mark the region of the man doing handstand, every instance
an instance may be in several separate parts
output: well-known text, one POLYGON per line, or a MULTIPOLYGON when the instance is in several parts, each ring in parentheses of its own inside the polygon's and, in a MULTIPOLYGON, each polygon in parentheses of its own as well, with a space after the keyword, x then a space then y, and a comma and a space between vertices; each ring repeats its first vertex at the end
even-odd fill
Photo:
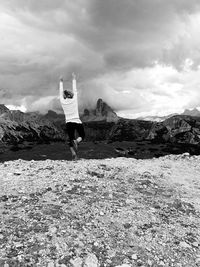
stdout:
POLYGON ((59 83, 60 99, 61 105, 63 109, 65 116, 66 125, 66 129, 69 139, 69 146, 72 154, 72 158, 73 160, 77 160, 78 158, 77 154, 78 148, 78 144, 84 139, 85 135, 84 128, 79 116, 78 107, 77 89, 76 84, 76 78, 74 72, 72 75, 72 86, 73 92, 64 89, 63 83, 63 79, 61 78, 59 83), (75 137, 75 131, 77 131, 79 135, 77 139, 75 137))

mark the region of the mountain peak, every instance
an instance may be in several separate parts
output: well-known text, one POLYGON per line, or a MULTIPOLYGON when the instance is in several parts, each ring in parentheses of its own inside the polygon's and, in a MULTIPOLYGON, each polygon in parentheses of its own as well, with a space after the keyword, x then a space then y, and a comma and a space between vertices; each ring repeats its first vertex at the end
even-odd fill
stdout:
POLYGON ((183 113, 180 115, 184 115, 193 116, 200 117, 200 111, 196 108, 195 108, 191 110, 187 109, 185 109, 183 113))
POLYGON ((4 104, 0 104, 0 114, 7 113, 10 111, 4 104))
POLYGON ((96 107, 94 110, 90 110, 86 109, 85 108, 84 113, 81 117, 82 120, 85 121, 102 121, 113 122, 117 122, 119 118, 118 117, 117 115, 110 106, 106 103, 105 103, 101 98, 97 100, 96 107))

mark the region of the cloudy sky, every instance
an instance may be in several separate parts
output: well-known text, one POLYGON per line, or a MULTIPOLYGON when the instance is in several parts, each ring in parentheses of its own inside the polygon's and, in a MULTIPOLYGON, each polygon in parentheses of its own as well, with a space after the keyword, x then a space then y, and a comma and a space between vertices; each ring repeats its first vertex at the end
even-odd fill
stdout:
POLYGON ((93 107, 96 101, 100 97, 108 103, 119 115, 132 118, 149 115, 162 115, 177 112, 181 112, 186 108, 200 107, 200 0, 77 0, 0 0, 0 94, 1 102, 11 107, 15 106, 23 110, 44 112, 49 109, 61 110, 57 96, 58 90, 58 81, 61 74, 65 79, 65 89, 70 87, 71 72, 76 72, 78 77, 78 83, 80 110, 86 107, 93 107))

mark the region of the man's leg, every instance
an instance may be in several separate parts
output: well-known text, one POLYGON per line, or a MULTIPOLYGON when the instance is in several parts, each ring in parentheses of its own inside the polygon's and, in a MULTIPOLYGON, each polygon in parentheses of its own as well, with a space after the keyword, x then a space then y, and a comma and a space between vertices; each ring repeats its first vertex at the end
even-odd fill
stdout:
POLYGON ((69 140, 68 144, 69 143, 70 150, 72 154, 72 159, 76 159, 75 160, 77 159, 77 155, 75 150, 74 148, 73 141, 75 138, 75 127, 74 123, 73 123, 70 122, 66 124, 67 133, 68 133, 69 140))
POLYGON ((74 140, 74 146, 76 150, 78 149, 78 145, 85 137, 85 133, 84 129, 83 124, 79 123, 76 125, 76 129, 77 131, 79 136, 78 138, 74 140))

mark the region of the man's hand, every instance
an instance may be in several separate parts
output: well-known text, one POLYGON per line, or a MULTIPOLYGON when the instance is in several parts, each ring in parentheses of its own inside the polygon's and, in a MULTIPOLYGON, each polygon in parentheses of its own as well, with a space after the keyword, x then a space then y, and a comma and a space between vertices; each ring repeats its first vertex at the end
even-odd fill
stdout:
POLYGON ((74 72, 72 73, 72 77, 75 81, 76 77, 76 76, 74 72))
POLYGON ((63 78, 64 77, 60 76, 60 81, 64 82, 63 81, 63 78))

